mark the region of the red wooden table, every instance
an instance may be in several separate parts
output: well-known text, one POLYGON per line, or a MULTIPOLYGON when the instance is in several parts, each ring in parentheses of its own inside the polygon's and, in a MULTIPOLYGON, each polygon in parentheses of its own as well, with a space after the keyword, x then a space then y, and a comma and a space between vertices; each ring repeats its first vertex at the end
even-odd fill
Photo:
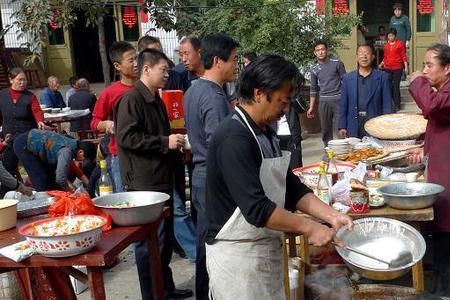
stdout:
MULTIPOLYGON (((103 276, 103 268, 113 263, 119 253, 126 249, 129 245, 140 240, 147 240, 153 291, 153 298, 159 300, 164 300, 164 289, 157 228, 161 221, 169 216, 170 212, 166 207, 159 219, 152 223, 144 225, 129 227, 114 227, 109 231, 103 233, 103 238, 90 252, 76 256, 65 258, 50 258, 39 255, 35 255, 23 261, 18 263, 0 255, 0 272, 20 271, 15 273, 20 275, 18 279, 24 299, 33 299, 33 294, 31 287, 29 272, 29 268, 35 268, 44 267, 55 268, 73 276, 82 281, 87 281, 90 289, 91 299, 97 299, 101 300, 106 298, 103 276), (87 266, 87 279, 85 274, 73 268, 72 266, 87 266)), ((0 248, 16 243, 25 238, 17 232, 17 227, 8 231, 0 232, 0 248)), ((45 216, 39 216, 22 220, 18 220, 18 227, 44 217, 45 216)), ((64 285, 70 285, 70 282, 63 280, 57 284, 64 285)), ((76 297, 74 293, 71 295, 66 295, 76 297)))

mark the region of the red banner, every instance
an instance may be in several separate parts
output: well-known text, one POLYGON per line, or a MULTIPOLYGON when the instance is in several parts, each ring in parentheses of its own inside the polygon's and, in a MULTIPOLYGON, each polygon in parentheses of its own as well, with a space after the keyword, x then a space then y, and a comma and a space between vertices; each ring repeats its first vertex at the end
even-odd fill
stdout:
POLYGON ((432 14, 434 9, 433 2, 432 0, 418 0, 417 9, 420 15, 432 14))
POLYGON ((333 10, 333 14, 336 16, 337 15, 346 15, 350 13, 348 5, 347 0, 334 0, 333 10))
POLYGON ((137 24, 138 20, 137 14, 136 13, 136 9, 135 7, 127 6, 128 7, 124 7, 122 19, 122 22, 126 25, 131 29, 133 26, 137 24))

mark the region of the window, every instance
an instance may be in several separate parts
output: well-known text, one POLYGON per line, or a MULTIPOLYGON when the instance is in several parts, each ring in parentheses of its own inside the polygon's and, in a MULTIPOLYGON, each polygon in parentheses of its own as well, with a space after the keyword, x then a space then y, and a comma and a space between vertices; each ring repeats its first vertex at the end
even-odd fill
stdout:
POLYGON ((138 12, 138 8, 134 6, 123 6, 121 7, 122 19, 122 24, 124 40, 127 41, 137 41, 139 38, 139 27, 138 12))
POLYGON ((416 10, 417 18, 417 29, 416 27, 417 32, 435 32, 436 28, 435 15, 434 9, 435 1, 433 0, 417 0, 417 6, 416 10))
POLYGON ((49 25, 48 28, 48 32, 49 44, 52 45, 61 45, 65 44, 64 31, 63 27, 62 26, 60 27, 54 28, 49 25))

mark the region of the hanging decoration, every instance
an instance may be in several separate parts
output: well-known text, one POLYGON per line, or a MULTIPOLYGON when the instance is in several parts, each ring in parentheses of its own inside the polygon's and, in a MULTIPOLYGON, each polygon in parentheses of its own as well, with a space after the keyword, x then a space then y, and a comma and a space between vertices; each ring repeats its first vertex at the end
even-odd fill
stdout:
POLYGON ((56 23, 57 18, 61 17, 60 16, 60 12, 57 10, 53 10, 53 17, 51 21, 50 19, 50 28, 51 26, 52 30, 55 30, 59 28, 59 26, 57 22, 56 23))
POLYGON ((136 8, 132 6, 127 6, 123 8, 122 22, 130 29, 136 25, 138 21, 138 18, 136 12, 136 8))
POLYGON ((143 5, 144 0, 139 0, 139 8, 141 23, 147 23, 149 20, 148 15, 148 11, 143 5))
POLYGON ((434 9, 433 2, 432 0, 418 0, 417 9, 420 15, 423 15, 432 14, 434 9))
POLYGON ((340 15, 346 15, 350 13, 348 5, 347 0, 334 0, 333 11, 333 13, 335 16, 340 15))
POLYGON ((316 13, 320 15, 324 15, 325 11, 325 0, 316 0, 316 13))

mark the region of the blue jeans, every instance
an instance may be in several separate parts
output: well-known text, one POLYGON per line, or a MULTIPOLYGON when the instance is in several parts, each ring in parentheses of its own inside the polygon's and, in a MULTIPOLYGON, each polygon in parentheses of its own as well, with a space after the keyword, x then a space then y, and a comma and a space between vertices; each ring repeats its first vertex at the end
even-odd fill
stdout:
POLYGON ((114 186, 114 191, 115 193, 124 192, 124 190, 122 184, 120 169, 119 162, 119 157, 117 156, 111 155, 110 158, 110 175, 111 175, 114 186))
POLYGON ((207 230, 207 225, 205 209, 206 190, 206 186, 200 186, 192 185, 192 196, 193 202, 197 211, 197 222, 196 226, 197 234, 197 251, 196 270, 195 281, 196 287, 195 294, 197 300, 205 300, 209 299, 209 277, 207 272, 206 263, 206 254, 205 241, 207 230))
POLYGON ((191 262, 196 262, 196 230, 190 216, 186 211, 185 205, 182 199, 175 187, 173 193, 174 205, 174 226, 175 236, 178 242, 183 249, 186 254, 191 262))

